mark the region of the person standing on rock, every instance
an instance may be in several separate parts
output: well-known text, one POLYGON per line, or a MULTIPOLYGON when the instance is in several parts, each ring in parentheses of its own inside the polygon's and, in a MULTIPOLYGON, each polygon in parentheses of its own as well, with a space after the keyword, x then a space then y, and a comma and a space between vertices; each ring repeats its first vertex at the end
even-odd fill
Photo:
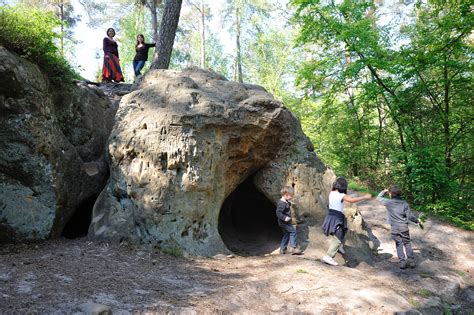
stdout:
POLYGON ((322 259, 324 262, 330 265, 337 266, 338 264, 334 259, 338 251, 342 254, 344 254, 343 244, 347 227, 347 221, 344 214, 344 201, 352 203, 371 199, 373 195, 367 194, 360 197, 352 197, 347 195, 348 182, 342 177, 338 177, 332 185, 332 190, 329 195, 329 210, 327 216, 326 216, 322 226, 323 231, 326 236, 331 236, 332 238, 331 242, 326 255, 322 259))
POLYGON ((102 75, 102 82, 113 82, 111 81, 119 82, 123 82, 124 80, 121 69, 119 60, 118 45, 114 39, 115 31, 112 27, 107 30, 107 37, 103 38, 103 43, 104 59, 102 75))
POLYGON ((141 71, 145 64, 148 58, 148 51, 151 47, 155 47, 157 43, 145 43, 144 35, 140 33, 137 37, 136 48, 136 54, 133 60, 133 66, 135 77, 137 77, 141 75, 141 71))
POLYGON ((396 186, 393 186, 389 189, 385 189, 378 194, 377 200, 381 202, 386 208, 388 212, 388 222, 391 227, 391 234, 392 238, 395 242, 397 254, 399 261, 399 265, 400 269, 405 269, 408 267, 413 268, 416 266, 414 254, 411 244, 408 225, 409 221, 419 225, 422 229, 423 226, 416 216, 412 213, 408 203, 401 198, 401 192, 400 188, 396 186), (384 198, 384 196, 388 192, 391 199, 384 198))
POLYGON ((291 223, 290 206, 290 201, 293 199, 294 191, 292 187, 285 186, 281 191, 281 199, 277 203, 276 213, 279 225, 282 229, 283 235, 280 246, 280 254, 290 253, 294 255, 301 255, 302 251, 297 248, 297 232, 295 228, 291 223), (287 249, 288 243, 291 246, 288 252, 287 249))

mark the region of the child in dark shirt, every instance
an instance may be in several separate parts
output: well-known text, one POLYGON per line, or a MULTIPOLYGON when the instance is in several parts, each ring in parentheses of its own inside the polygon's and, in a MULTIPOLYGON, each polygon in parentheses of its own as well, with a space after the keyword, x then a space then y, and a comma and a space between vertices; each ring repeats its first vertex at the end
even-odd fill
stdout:
POLYGON ((422 229, 422 225, 416 216, 412 212, 407 202, 401 198, 401 190, 397 186, 393 186, 389 189, 385 189, 378 194, 377 199, 384 204, 388 212, 388 222, 391 226, 391 234, 392 238, 395 242, 397 254, 399 259, 399 265, 401 269, 405 269, 408 267, 412 268, 416 267, 414 253, 411 244, 408 225, 409 221, 418 224, 422 229), (388 192, 391 199, 384 198, 384 196, 388 192))
POLYGON ((290 200, 292 200, 294 193, 293 188, 285 186, 281 191, 281 199, 277 203, 276 213, 278 220, 278 225, 282 228, 283 234, 280 246, 280 254, 284 254, 287 253, 287 248, 288 244, 290 244, 290 249, 288 252, 294 255, 301 255, 302 251, 297 248, 297 232, 295 228, 291 223, 290 204, 290 200))

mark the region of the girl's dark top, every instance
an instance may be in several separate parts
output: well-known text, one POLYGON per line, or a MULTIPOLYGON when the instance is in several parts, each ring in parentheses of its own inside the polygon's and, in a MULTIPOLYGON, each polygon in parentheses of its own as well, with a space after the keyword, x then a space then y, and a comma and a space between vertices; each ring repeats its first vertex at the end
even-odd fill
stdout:
POLYGON ((104 54, 111 53, 118 57, 119 58, 118 48, 118 44, 113 40, 111 40, 107 37, 106 36, 103 40, 103 48, 104 54))
POLYGON ((148 52, 149 48, 157 46, 156 45, 156 43, 144 43, 144 45, 140 47, 137 46, 136 49, 136 54, 133 60, 136 61, 147 61, 148 56, 148 52))

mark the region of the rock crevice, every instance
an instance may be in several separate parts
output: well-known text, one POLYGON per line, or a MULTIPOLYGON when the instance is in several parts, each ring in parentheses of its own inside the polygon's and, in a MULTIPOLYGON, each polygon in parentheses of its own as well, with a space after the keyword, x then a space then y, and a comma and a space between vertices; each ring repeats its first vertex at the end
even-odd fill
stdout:
POLYGON ((82 211, 79 206, 103 188, 108 175, 108 166, 106 161, 105 146, 109 134, 112 128, 116 109, 102 91, 82 83, 63 83, 59 86, 53 86, 36 65, 19 57, 0 46, 0 188, 0 242, 39 240, 60 236, 66 224, 76 211, 82 211))

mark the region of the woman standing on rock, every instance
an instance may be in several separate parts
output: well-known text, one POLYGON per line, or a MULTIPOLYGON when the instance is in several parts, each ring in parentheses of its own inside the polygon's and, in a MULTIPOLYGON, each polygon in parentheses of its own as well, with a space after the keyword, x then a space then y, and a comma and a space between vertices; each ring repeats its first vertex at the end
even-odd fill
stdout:
POLYGON ((133 60, 133 67, 135 75, 135 77, 141 75, 141 71, 144 66, 146 61, 147 61, 149 48, 154 47, 157 45, 154 43, 145 43, 144 36, 143 34, 139 34, 137 37, 136 48, 136 54, 133 60))
POLYGON ((118 45, 114 39, 115 31, 112 27, 107 30, 107 37, 103 38, 103 43, 104 59, 102 75, 102 82, 111 82, 112 80, 116 82, 123 82, 124 80, 119 62, 118 45))

